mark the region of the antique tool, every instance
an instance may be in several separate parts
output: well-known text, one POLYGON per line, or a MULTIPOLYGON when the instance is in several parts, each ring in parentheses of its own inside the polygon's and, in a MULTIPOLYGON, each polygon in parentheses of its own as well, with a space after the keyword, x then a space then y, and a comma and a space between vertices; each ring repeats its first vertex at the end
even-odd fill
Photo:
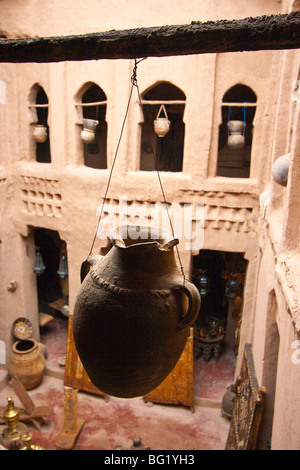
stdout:
POLYGON ((40 431, 41 429, 41 424, 45 417, 49 417, 52 414, 53 410, 51 406, 35 406, 35 405, 25 388, 17 377, 13 377, 9 383, 12 388, 20 400, 25 410, 28 415, 27 419, 31 420, 33 425, 40 431))
POLYGON ((30 433, 26 433, 26 434, 22 436, 22 439, 25 444, 25 446, 20 448, 19 450, 45 450, 44 448, 40 446, 35 444, 31 444, 32 439, 32 435, 30 433))
POLYGON ((3 414, 3 419, 7 425, 3 430, 1 438, 3 446, 9 449, 18 449, 23 446, 23 442, 21 437, 27 432, 27 427, 24 423, 19 423, 20 410, 14 406, 14 402, 11 397, 7 397, 7 406, 3 414))
POLYGON ((85 423, 84 419, 77 418, 77 396, 78 390, 73 389, 70 387, 65 386, 64 389, 65 394, 64 399, 63 424, 61 432, 57 438, 55 443, 58 448, 62 450, 71 450, 85 423))

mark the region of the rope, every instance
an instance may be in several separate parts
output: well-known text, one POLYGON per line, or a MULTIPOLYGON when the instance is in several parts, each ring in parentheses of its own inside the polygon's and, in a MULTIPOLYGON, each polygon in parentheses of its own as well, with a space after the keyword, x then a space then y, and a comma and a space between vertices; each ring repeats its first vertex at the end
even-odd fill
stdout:
MULTIPOLYGON (((136 88, 138 97, 138 101, 142 111, 143 116, 144 118, 144 112, 137 79, 137 67, 139 63, 147 58, 143 58, 138 61, 134 58, 134 65, 131 78, 131 87, 128 101, 124 118, 122 125, 120 134, 114 157, 107 184, 100 213, 99 216, 95 234, 93 240, 90 250, 89 255, 91 255, 96 239, 102 216, 104 207, 104 203, 106 199, 108 191, 112 177, 112 175, 116 160, 122 137, 129 109, 130 102, 132 97, 134 87, 136 88)), ((172 236, 175 240, 175 235, 173 226, 169 211, 168 206, 162 182, 158 168, 157 161, 150 138, 148 135, 149 144, 150 142, 151 152, 155 162, 155 166, 163 199, 166 209, 171 229, 172 236)), ((180 270, 185 282, 185 277, 184 270, 177 244, 175 247, 180 267, 180 270)))
POLYGON ((89 253, 89 257, 91 255, 97 236, 98 231, 103 213, 104 207, 104 202, 105 202, 112 177, 113 172, 116 161, 117 156, 121 141, 128 113, 130 103, 133 91, 134 85, 132 84, 128 101, 125 114, 122 125, 120 134, 115 153, 108 180, 106 188, 103 199, 103 202, 101 208, 95 233, 89 253))
MULTIPOLYGON (((154 159, 155 165, 159 183, 161 190, 169 221, 173 238, 175 239, 175 235, 173 226, 169 211, 168 206, 162 182, 158 168, 156 156, 150 138, 148 134, 148 139, 150 146, 152 155, 154 159)), ((140 61, 145 59, 141 59, 138 63, 135 59, 135 65, 133 70, 133 74, 134 80, 131 81, 137 89, 138 100, 144 117, 144 113, 143 106, 137 81, 137 65, 140 61)), ((175 247, 177 255, 181 273, 185 281, 185 276, 183 266, 178 248, 177 244, 175 247)))

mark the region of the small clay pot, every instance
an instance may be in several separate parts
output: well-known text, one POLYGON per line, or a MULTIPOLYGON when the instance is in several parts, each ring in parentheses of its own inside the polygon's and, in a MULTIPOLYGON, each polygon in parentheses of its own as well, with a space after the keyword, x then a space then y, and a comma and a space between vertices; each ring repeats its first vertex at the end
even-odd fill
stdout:
POLYGON ((243 121, 232 120, 234 121, 228 121, 228 126, 230 134, 228 137, 228 145, 230 148, 237 149, 242 148, 245 144, 245 139, 243 133, 243 132, 245 125, 243 121))
POLYGON ((170 126, 170 122, 168 119, 164 118, 157 118, 154 122, 154 129, 158 137, 163 137, 169 132, 170 126))
POLYGON ((41 382, 44 375, 46 363, 45 358, 37 342, 31 338, 26 340, 21 340, 17 341, 13 344, 8 367, 8 372, 11 377, 17 376, 26 390, 30 390, 38 386, 41 382))
POLYGON ((37 125, 34 127, 33 134, 34 140, 38 143, 44 143, 47 139, 47 128, 43 125, 37 125))
POLYGON ((83 128, 81 132, 81 138, 83 142, 87 144, 92 143, 95 139, 95 133, 97 126, 99 123, 99 121, 91 119, 83 119, 83 128))
POLYGON ((272 175, 274 180, 279 184, 283 186, 287 186, 288 176, 290 164, 290 154, 286 154, 278 158, 273 165, 272 170, 272 175))
POLYGON ((170 127, 170 122, 164 105, 161 105, 156 118, 153 123, 154 125, 154 130, 157 135, 161 138, 165 136, 169 131, 170 127), (163 112, 165 117, 160 117, 161 112, 163 112))

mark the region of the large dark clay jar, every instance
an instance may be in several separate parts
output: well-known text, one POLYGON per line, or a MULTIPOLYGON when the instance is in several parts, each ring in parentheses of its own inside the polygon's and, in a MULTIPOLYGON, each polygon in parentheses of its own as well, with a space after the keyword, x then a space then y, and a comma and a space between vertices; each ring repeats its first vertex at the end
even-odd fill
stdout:
POLYGON ((183 277, 176 264, 173 248, 179 241, 163 234, 157 229, 140 227, 140 237, 136 239, 136 228, 126 227, 117 228, 110 237, 111 247, 106 256, 94 255, 87 259, 92 266, 82 284, 76 300, 73 317, 73 331, 76 348, 83 365, 92 383, 106 394, 119 397, 128 398, 144 395, 157 387, 173 369, 185 346, 190 326, 196 319, 200 306, 200 296, 197 288, 183 277))

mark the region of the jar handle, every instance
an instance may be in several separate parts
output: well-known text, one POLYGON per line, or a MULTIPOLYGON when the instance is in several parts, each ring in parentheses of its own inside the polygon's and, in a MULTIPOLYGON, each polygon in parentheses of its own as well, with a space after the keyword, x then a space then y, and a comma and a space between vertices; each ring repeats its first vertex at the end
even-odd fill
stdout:
POLYGON ((199 313, 201 302, 201 298, 198 290, 192 282, 185 280, 183 285, 177 285, 175 289, 181 290, 186 294, 188 298, 188 302, 189 302, 187 311, 184 315, 180 316, 177 327, 179 329, 183 329, 191 325, 196 319, 199 313))
POLYGON ((89 255, 86 260, 82 262, 80 274, 81 282, 82 283, 89 271, 91 267, 92 266, 103 258, 103 256, 99 255, 89 255))

